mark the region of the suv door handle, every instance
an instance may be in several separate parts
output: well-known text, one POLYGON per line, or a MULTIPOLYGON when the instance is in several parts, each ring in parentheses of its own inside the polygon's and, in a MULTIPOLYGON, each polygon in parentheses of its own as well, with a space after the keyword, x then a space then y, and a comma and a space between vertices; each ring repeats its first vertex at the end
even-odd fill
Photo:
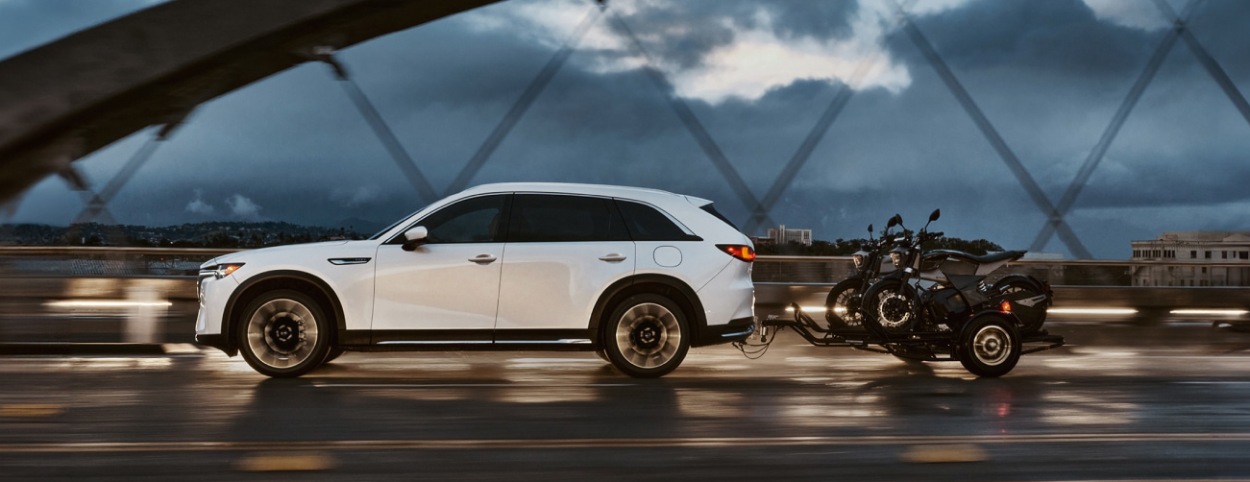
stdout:
POLYGON ((620 262, 626 260, 627 258, 626 256, 618 253, 613 253, 600 257, 597 259, 607 262, 620 262))
POLYGON ((469 258, 468 261, 480 264, 488 264, 497 260, 497 258, 490 254, 480 254, 473 258, 469 258))

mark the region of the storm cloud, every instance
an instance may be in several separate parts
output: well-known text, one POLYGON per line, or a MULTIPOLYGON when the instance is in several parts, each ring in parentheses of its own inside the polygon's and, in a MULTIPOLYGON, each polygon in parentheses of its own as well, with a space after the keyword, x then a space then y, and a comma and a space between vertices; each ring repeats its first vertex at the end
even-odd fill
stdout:
MULTIPOLYGON (((770 214, 774 222, 814 229, 817 239, 853 238, 897 212, 916 225, 935 207, 944 209, 937 227, 953 236, 989 239, 1010 248, 1027 248, 1047 219, 903 29, 892 1, 871 1, 613 0, 601 15, 591 0, 513 0, 370 41, 338 54, 432 184, 440 190, 452 181, 557 49, 569 41, 578 22, 595 21, 570 58, 471 182, 564 181, 641 185, 713 199, 726 214, 743 225, 754 207, 740 200, 676 114, 669 95, 688 106, 757 198, 764 195, 839 93, 850 87, 852 96, 770 214), (662 71, 674 90, 660 91, 643 69, 662 71), (648 56, 638 53, 616 16, 636 35, 648 56)), ((306 63, 200 106, 123 189, 109 208, 121 223, 169 224, 232 216, 329 225, 351 218, 385 224, 420 207, 421 200, 326 66, 306 63)), ((1058 203, 1173 24, 1151 1, 1114 0, 918 0, 908 14, 1052 203, 1058 203)), ((1176 42, 1066 218, 1097 258, 1127 258, 1130 241, 1177 230, 1249 230, 1250 125, 1183 42, 1176 42)), ((1250 3, 1233 0, 1203 1, 1187 26, 1242 92, 1250 88, 1250 43, 1244 39, 1250 3)), ((44 2, 0 1, 1 17, 49 25, 0 35, 0 52, 17 53, 42 31, 72 31, 89 18, 99 22, 119 12, 86 12, 59 20, 44 2)), ((12 220, 67 224, 83 205, 60 179, 49 179, 29 191, 12 220)), ((152 133, 144 130, 78 162, 86 178, 101 187, 152 133)), ((1044 250, 1067 253, 1067 247, 1054 238, 1044 250)))

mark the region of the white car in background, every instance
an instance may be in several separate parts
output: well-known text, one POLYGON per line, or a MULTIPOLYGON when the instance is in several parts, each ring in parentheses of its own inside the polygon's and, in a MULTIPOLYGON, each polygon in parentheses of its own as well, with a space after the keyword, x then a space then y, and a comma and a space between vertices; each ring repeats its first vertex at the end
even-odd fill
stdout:
POLYGON ((524 349, 593 350, 630 377, 659 377, 678 367, 691 347, 742 340, 754 330, 751 267, 755 255, 751 241, 714 209, 710 201, 656 190, 613 186, 548 183, 510 183, 478 186, 440 200, 366 240, 329 242, 268 248, 227 254, 204 263, 200 270, 196 341, 234 355, 239 352, 256 371, 272 377, 298 377, 339 356, 344 350, 363 351, 440 349, 524 349))

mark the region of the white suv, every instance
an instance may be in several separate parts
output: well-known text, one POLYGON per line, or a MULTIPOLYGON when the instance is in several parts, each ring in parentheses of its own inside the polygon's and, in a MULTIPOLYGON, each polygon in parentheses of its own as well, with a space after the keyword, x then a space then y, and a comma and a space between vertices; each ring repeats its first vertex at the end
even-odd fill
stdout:
POLYGON ((436 202, 364 241, 338 241, 260 249, 221 256, 201 265, 196 340, 234 356, 238 351, 257 372, 274 377, 297 377, 348 351, 443 349, 536 349, 593 350, 624 373, 637 377, 659 377, 678 367, 690 347, 742 340, 753 331, 754 290, 750 274, 754 251, 751 241, 713 209, 711 201, 654 190, 628 187, 546 183, 511 183, 478 186, 436 202))

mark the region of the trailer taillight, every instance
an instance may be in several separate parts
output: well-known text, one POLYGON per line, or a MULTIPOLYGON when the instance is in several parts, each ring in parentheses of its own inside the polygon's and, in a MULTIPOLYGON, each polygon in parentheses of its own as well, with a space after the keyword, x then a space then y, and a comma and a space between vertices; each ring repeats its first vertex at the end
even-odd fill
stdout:
POLYGON ((752 247, 747 245, 717 245, 718 248, 724 252, 738 259, 749 263, 754 261, 756 257, 756 253, 752 247))

